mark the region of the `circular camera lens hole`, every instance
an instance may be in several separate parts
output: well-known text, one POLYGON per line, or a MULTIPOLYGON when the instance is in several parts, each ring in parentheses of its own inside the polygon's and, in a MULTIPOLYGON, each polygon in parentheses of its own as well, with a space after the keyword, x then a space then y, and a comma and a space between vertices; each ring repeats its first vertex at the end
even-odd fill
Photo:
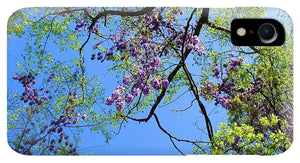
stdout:
POLYGON ((261 25, 258 30, 258 34, 261 42, 267 44, 274 42, 277 39, 278 35, 276 29, 273 24, 267 23, 265 23, 261 25))

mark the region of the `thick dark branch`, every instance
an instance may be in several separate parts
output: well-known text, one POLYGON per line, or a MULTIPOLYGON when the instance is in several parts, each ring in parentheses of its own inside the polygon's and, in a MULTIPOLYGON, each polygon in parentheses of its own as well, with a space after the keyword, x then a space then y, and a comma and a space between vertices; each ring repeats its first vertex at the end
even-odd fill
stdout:
POLYGON ((186 75, 189 81, 190 85, 190 87, 197 101, 201 111, 205 119, 206 125, 207 130, 210 141, 212 141, 213 135, 213 131, 211 122, 206 111, 205 107, 201 101, 199 96, 198 89, 196 84, 192 78, 192 77, 189 71, 186 66, 185 64, 183 67, 183 68, 186 75))
MULTIPOLYGON (((146 118, 138 119, 131 117, 127 116, 128 119, 129 117, 129 119, 141 122, 146 122, 151 118, 154 113, 154 112, 158 105, 161 101, 165 95, 166 91, 166 89, 163 89, 160 94, 157 98, 155 103, 153 105, 147 117, 146 118)), ((183 65, 179 63, 173 71, 172 71, 168 77, 168 81, 171 82, 176 74, 181 67, 183 65)))
POLYGON ((185 27, 185 31, 184 35, 183 40, 181 51, 181 55, 184 53, 185 45, 186 38, 188 30, 190 25, 190 21, 191 21, 193 16, 197 9, 195 8, 192 12, 187 22, 187 25, 185 27))
MULTIPOLYGON (((90 38, 91 34, 92 33, 89 33, 87 38, 80 48, 79 50, 80 60, 83 61, 82 51, 85 46, 88 42, 90 38)), ((83 72, 82 75, 84 74, 83 72)), ((83 69, 82 71, 84 71, 83 69)))
POLYGON ((258 52, 253 51, 249 52, 245 51, 240 47, 237 48, 241 49, 236 51, 239 52, 240 52, 244 54, 256 54, 258 52))
POLYGON ((86 8, 82 10, 84 11, 84 12, 90 19, 94 19, 93 18, 90 14, 86 8))
MULTIPOLYGON (((160 94, 157 98, 148 115, 146 118, 140 119, 135 118, 127 116, 127 118, 140 122, 146 122, 151 118, 154 113, 154 112, 158 105, 161 101, 165 95, 166 91, 166 89, 163 89, 160 94)), ((194 32, 193 35, 195 35, 199 36, 201 30, 204 23, 207 23, 208 18, 209 10, 208 8, 204 8, 202 12, 201 16, 198 22, 194 32)), ((168 77, 168 81, 171 83, 176 74, 179 70, 184 64, 185 61, 187 57, 191 51, 191 49, 186 49, 182 58, 178 64, 175 68, 169 75, 168 77)))
POLYGON ((103 11, 105 12, 100 13, 95 17, 97 18, 98 16, 98 18, 104 15, 118 15, 123 17, 126 16, 138 16, 143 15, 147 13, 153 11, 151 10, 155 9, 155 7, 146 7, 142 9, 137 11, 124 11, 108 10, 103 11))
POLYGON ((92 22, 90 26, 89 25, 89 29, 90 29, 94 26, 98 19, 102 17, 106 17, 108 15, 118 15, 122 17, 129 16, 138 16, 143 15, 147 13, 152 11, 155 8, 153 7, 148 7, 144 8, 138 11, 124 11, 108 10, 104 10, 104 11, 97 14, 92 20, 92 22))
POLYGON ((81 71, 81 75, 84 76, 84 68, 82 64, 84 61, 82 53, 82 51, 84 47, 88 42, 90 38, 91 34, 91 30, 96 23, 99 18, 104 17, 108 15, 112 15, 129 16, 137 16, 145 14, 153 10, 155 8, 153 7, 146 7, 141 10, 137 11, 122 11, 108 10, 104 10, 104 11, 99 13, 94 17, 92 17, 89 13, 87 9, 82 9, 85 13, 91 20, 92 21, 88 29, 89 29, 89 33, 87 38, 80 48, 79 50, 80 60, 81 66, 80 64, 81 71))
POLYGON ((208 26, 215 29, 220 30, 222 31, 230 34, 232 32, 230 30, 224 27, 217 26, 216 24, 210 21, 208 21, 207 24, 208 26))
MULTIPOLYGON (((201 17, 200 18, 198 22, 194 32, 193 35, 199 36, 200 32, 204 23, 205 25, 208 21, 209 12, 209 8, 204 8, 202 11, 201 17)), ((192 49, 186 49, 183 55, 182 63, 184 63, 184 62, 188 56, 192 49)))
POLYGON ((85 46, 88 42, 91 36, 91 31, 99 18, 104 17, 108 15, 112 15, 129 16, 137 16, 145 14, 153 10, 155 8, 153 7, 149 7, 147 8, 143 8, 142 10, 136 11, 122 11, 108 10, 104 10, 104 11, 99 13, 94 17, 92 17, 89 13, 87 9, 83 9, 83 10, 85 13, 91 20, 92 21, 89 27, 88 28, 89 33, 87 38, 80 48, 79 51, 79 58, 80 62, 81 76, 83 81, 81 81, 81 87, 83 96, 82 101, 84 101, 85 94, 84 91, 84 76, 85 72, 84 61, 84 56, 82 55, 82 51, 85 46))

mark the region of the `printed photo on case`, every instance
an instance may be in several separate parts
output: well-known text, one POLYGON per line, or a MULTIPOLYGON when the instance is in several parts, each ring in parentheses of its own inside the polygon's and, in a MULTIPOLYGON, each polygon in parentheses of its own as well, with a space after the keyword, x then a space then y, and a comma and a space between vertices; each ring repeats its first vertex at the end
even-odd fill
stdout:
POLYGON ((292 145, 293 136, 293 24, 287 13, 279 9, 273 8, 209 8, 137 7, 124 8, 116 7, 40 7, 36 8, 23 8, 13 13, 7 21, 7 64, 7 141, 12 150, 25 155, 200 155, 225 155, 229 154, 242 155, 276 155, 284 152, 292 145), (231 42, 231 23, 236 18, 242 19, 247 18, 255 19, 272 18, 280 22, 285 28, 285 43, 280 46, 234 46, 231 42))

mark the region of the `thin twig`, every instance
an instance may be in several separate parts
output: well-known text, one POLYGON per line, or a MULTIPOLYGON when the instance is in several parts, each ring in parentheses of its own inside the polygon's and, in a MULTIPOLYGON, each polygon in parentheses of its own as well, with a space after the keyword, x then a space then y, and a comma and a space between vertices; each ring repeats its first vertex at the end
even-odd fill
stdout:
MULTIPOLYGON (((206 24, 210 27, 224 32, 227 33, 231 34, 231 30, 224 27, 218 26, 213 22, 209 21, 208 20, 206 24)), ((250 48, 256 53, 257 53, 261 52, 253 46, 247 46, 250 48)))
MULTIPOLYGON (((180 139, 174 136, 164 129, 161 125, 159 121, 158 116, 154 113, 153 115, 159 128, 166 134, 168 135, 173 145, 180 153, 184 155, 178 148, 175 144, 172 139, 174 139, 180 142, 184 142, 193 144, 195 145, 197 143, 209 143, 211 142, 201 141, 193 141, 184 139, 180 139)), ((199 146, 198 144, 197 146, 199 146)))
POLYGON ((176 145, 171 137, 169 137, 170 140, 177 151, 178 151, 183 155, 185 155, 176 145))
POLYGON ((173 100, 169 102, 166 104, 159 106, 161 108, 166 106, 174 102, 184 95, 186 93, 190 91, 191 90, 187 90, 181 94, 173 100))
POLYGON ((183 109, 171 109, 171 111, 179 112, 183 112, 188 110, 189 109, 193 106, 193 102, 197 99, 193 99, 191 102, 191 103, 187 108, 183 109))

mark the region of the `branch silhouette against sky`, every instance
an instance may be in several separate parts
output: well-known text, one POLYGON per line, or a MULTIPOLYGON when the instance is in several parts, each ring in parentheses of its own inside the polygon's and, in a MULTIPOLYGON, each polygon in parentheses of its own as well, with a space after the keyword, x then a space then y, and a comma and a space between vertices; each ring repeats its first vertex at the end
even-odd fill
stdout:
POLYGON ((282 153, 290 147, 293 139, 293 95, 293 44, 292 23, 284 11, 270 8, 229 8, 225 9, 158 7, 107 8, 103 7, 79 8, 52 8, 26 8, 18 10, 8 20, 8 84, 7 133, 9 146, 16 152, 27 155, 65 155, 156 154, 170 155, 203 154, 247 154, 270 155, 282 153), (236 18, 264 18, 277 12, 279 20, 286 28, 286 40, 283 46, 233 46, 230 40, 230 22, 236 18))

